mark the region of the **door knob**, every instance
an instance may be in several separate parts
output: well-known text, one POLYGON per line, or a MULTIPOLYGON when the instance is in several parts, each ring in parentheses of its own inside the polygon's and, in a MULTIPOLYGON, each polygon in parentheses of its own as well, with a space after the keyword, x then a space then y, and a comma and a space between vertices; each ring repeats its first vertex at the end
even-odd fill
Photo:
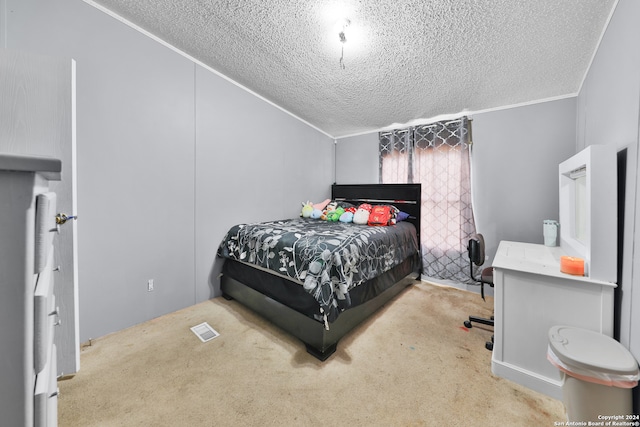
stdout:
POLYGON ((56 224, 60 225, 64 224, 69 220, 77 220, 77 215, 69 215, 69 216, 63 213, 58 213, 55 218, 56 220, 56 224))

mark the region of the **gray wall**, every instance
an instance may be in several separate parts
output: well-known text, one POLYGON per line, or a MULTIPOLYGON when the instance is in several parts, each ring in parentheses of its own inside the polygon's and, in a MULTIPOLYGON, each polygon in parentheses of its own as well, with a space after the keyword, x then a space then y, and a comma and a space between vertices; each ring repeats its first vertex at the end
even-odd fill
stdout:
MULTIPOLYGON (((542 220, 547 219, 558 219, 558 164, 573 154, 575 149, 575 97, 562 100, 479 114, 472 116, 473 145, 472 154, 472 181, 477 230, 484 235, 488 260, 493 259, 499 242, 505 240, 542 243, 542 220)), ((378 133, 354 137, 339 139, 336 148, 336 175, 338 183, 378 182, 378 133)))
MULTIPOLYGON (((614 146, 618 151, 627 149, 627 173, 624 179, 626 190, 623 231, 624 235, 621 277, 619 281, 621 299, 619 308, 620 326, 620 341, 631 350, 636 359, 640 359, 640 257, 634 255, 638 250, 635 246, 635 242, 640 242, 640 227, 635 226, 640 223, 640 201, 637 197, 637 192, 640 185, 638 171, 640 108, 640 52, 637 41, 640 40, 640 2, 632 0, 620 0, 590 69, 578 99, 578 149, 594 144, 608 144, 614 146)), ((640 408, 640 402, 636 393, 636 409, 640 408)))
POLYGON ((333 140, 126 25, 79 0, 40 1, 36 0, 0 0, 0 27, 6 28, 0 39, 7 48, 76 59, 77 67, 78 265, 79 269, 80 340, 95 338, 210 298, 220 292, 215 273, 215 250, 227 228, 242 219, 288 217, 299 213, 302 201, 327 198, 334 175, 334 144, 333 140), (147 292, 147 279, 155 279, 155 291, 147 292))
POLYGON ((493 259, 499 242, 504 240, 543 244, 542 223, 544 219, 559 219, 558 165, 575 153, 575 98, 561 100, 473 115, 472 181, 477 230, 484 235, 489 259, 493 259))
POLYGON ((358 184, 379 183, 378 135, 376 132, 363 135, 339 139, 336 145, 336 183, 343 184, 358 184))
POLYGON ((230 226, 242 222, 285 219, 299 215, 304 201, 309 200, 320 201, 329 197, 334 175, 334 141, 283 112, 261 101, 201 67, 196 68, 196 155, 195 159, 196 179, 196 295, 199 302, 218 294, 210 290, 219 288, 217 276, 221 266, 220 262, 212 264, 219 243, 230 226))

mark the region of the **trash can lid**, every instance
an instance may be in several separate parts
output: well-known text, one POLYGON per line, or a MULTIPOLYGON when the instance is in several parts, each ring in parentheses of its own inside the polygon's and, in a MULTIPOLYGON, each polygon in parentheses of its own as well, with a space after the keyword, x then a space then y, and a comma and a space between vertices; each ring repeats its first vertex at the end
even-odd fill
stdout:
POLYGON ((628 350, 617 341, 610 337, 596 332, 575 327, 563 326, 552 326, 548 333, 550 347, 556 356, 569 367, 573 366, 578 368, 597 371, 610 374, 627 375, 638 375, 638 363, 628 350))

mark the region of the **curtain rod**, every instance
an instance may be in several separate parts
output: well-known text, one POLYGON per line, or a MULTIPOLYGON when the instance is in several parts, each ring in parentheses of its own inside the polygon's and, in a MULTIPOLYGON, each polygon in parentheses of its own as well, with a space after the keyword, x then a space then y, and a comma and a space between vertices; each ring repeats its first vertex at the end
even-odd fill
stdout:
POLYGON ((399 132, 401 133, 408 132, 412 129, 417 128, 425 128, 437 126, 439 124, 443 124, 446 126, 456 123, 461 122, 465 120, 471 121, 473 120, 465 116, 460 118, 448 121, 441 121, 428 124, 412 126, 402 129, 397 129, 378 133, 382 136, 390 135, 395 132, 399 132))

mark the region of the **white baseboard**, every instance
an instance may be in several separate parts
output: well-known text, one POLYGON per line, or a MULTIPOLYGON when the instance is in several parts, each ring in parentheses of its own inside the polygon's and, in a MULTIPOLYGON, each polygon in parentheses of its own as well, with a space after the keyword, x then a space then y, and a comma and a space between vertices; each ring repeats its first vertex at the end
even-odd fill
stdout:
POLYGON ((492 373, 497 376, 504 378, 546 395, 555 399, 562 400, 562 386, 563 382, 550 378, 542 376, 538 374, 507 363, 492 359, 492 373))

